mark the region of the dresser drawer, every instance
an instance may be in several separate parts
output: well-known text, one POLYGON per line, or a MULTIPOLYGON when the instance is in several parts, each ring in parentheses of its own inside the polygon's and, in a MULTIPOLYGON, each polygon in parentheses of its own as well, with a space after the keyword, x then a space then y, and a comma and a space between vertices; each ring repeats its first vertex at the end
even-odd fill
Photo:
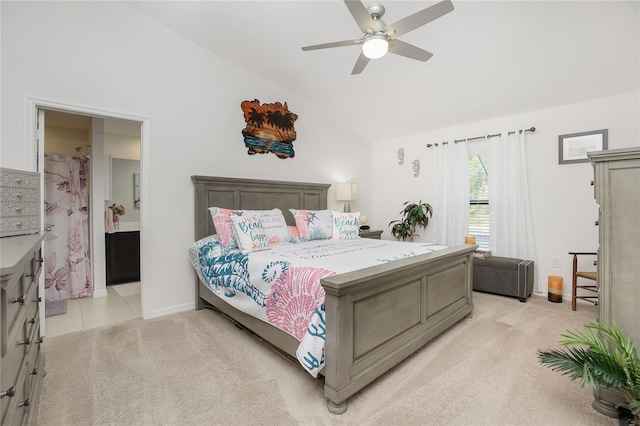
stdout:
POLYGON ((11 203, 7 202, 2 202, 0 205, 0 217, 6 218, 11 217, 20 217, 37 215, 39 207, 39 203, 29 202, 15 202, 11 203))
POLYGON ((40 192, 39 192, 38 188, 31 189, 31 188, 24 189, 20 188, 6 188, 2 187, 4 188, 0 188, 0 200, 3 204, 12 205, 17 207, 25 204, 34 205, 32 204, 38 205, 39 203, 40 192))
POLYGON ((39 173, 18 170, 2 168, 4 169, 0 169, 0 187, 15 188, 39 188, 39 173))
MULTIPOLYGON (((0 402, 2 407, 2 413, 6 413, 14 399, 23 399, 24 387, 24 375, 26 372, 26 366, 25 347, 23 343, 24 339, 24 332, 18 336, 8 344, 8 351, 2 359, 2 374, 0 382, 0 392, 11 392, 14 396, 12 397, 8 395, 4 397, 0 398, 0 402)), ((24 324, 22 327, 24 331, 24 324)))
MULTIPOLYGON (((13 396, 6 396, 0 399, 2 408, 1 412, 3 417, 1 421, 3 425, 21 425, 25 416, 26 410, 25 404, 28 404, 28 396, 26 392, 27 381, 26 372, 26 362, 19 365, 16 372, 17 380, 11 390, 13 396)), ((2 391, 6 391, 10 388, 4 388, 3 386, 2 391)), ((3 371, 3 382, 4 380, 4 369, 3 371)))
POLYGON ((33 369, 35 369, 37 365, 37 361, 40 353, 41 340, 39 324, 37 320, 35 326, 32 330, 31 334, 29 334, 29 344, 27 347, 27 352, 26 356, 27 360, 28 375, 32 375, 33 369))
POLYGON ((40 217, 36 215, 29 216, 0 217, 0 236, 23 235, 23 234, 38 233, 40 229, 40 217))
POLYGON ((32 281, 26 293, 25 300, 26 315, 27 325, 27 335, 30 336, 34 328, 37 324, 37 321, 39 317, 39 301, 40 297, 38 295, 38 284, 36 281, 32 281))
POLYGON ((7 286, 1 291, 2 306, 4 311, 2 317, 2 345, 1 352, 3 356, 7 352, 8 342, 14 340, 16 335, 24 333, 21 329, 24 325, 23 323, 26 316, 26 310, 25 306, 26 296, 24 292, 24 287, 23 282, 28 279, 24 273, 16 273, 9 282, 7 286))

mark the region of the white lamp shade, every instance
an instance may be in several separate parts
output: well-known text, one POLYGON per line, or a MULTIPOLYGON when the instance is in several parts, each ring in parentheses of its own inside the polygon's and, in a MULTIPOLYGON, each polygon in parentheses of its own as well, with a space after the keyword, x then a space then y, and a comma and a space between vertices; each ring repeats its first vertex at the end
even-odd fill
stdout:
POLYGON ((349 201, 358 199, 358 184, 354 183, 346 182, 348 183, 336 183, 336 201, 349 201))
POLYGON ((377 59, 383 57, 388 51, 388 42, 387 38, 383 35, 373 34, 373 35, 366 37, 362 47, 362 51, 365 56, 370 59, 377 59))

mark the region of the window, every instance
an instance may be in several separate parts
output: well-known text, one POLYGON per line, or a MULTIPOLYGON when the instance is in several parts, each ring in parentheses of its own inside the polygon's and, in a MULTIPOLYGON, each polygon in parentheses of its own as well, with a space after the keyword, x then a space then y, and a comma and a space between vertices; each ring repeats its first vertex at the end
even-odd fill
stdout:
POLYGON ((489 188, 486 157, 486 154, 469 155, 470 200, 469 227, 468 235, 474 236, 480 249, 489 250, 490 246, 489 232, 490 228, 489 215, 489 188))

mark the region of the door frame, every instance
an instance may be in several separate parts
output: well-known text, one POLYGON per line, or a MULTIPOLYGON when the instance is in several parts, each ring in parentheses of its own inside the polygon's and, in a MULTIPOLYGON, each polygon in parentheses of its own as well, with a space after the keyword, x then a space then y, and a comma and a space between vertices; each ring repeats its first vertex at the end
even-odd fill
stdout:
MULTIPOLYGON (((150 186, 149 172, 150 168, 150 131, 151 119, 147 116, 123 112, 106 110, 75 104, 70 104, 52 100, 27 96, 25 103, 25 151, 24 155, 25 163, 26 169, 42 172, 42 170, 38 170, 38 152, 44 153, 44 141, 38 141, 38 110, 43 109, 83 115, 95 118, 128 120, 141 124, 141 144, 140 151, 141 171, 140 242, 141 315, 144 320, 150 310, 150 287, 146 278, 146 271, 151 271, 151 265, 149 257, 150 247, 149 238, 150 206, 149 202, 150 186)), ((42 273, 40 277, 41 294, 44 294, 44 277, 42 273)), ((44 313, 44 297, 40 307, 40 312, 44 313)), ((41 229, 43 229, 44 215, 42 215, 41 229)), ((42 209, 44 202, 42 198, 39 203, 42 209)), ((91 259, 94 265, 93 251, 91 259)), ((39 167, 45 167, 41 163, 39 167)))

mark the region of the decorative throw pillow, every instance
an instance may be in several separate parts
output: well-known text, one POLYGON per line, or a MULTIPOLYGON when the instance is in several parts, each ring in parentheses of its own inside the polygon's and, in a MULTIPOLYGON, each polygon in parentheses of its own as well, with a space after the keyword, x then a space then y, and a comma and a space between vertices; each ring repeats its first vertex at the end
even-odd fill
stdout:
POLYGON ((247 217, 246 216, 229 216, 233 227, 234 233, 239 249, 244 255, 252 252, 270 249, 270 246, 265 232, 259 217, 255 216, 251 216, 247 217))
POLYGON ((298 243, 297 239, 292 235, 288 225, 287 224, 284 216, 280 209, 274 209, 274 212, 269 214, 259 215, 260 220, 264 229, 270 246, 274 246, 292 244, 298 243))
POLYGON ((359 238, 359 222, 360 212, 342 212, 332 211, 333 224, 332 237, 334 239, 339 239, 346 240, 359 238))
POLYGON ((216 235, 219 237, 220 245, 224 254, 228 254, 230 250, 238 248, 237 242, 235 240, 233 232, 233 227, 229 218, 232 216, 258 216, 266 214, 281 213, 281 210, 277 209, 267 210, 235 210, 216 207, 209 208, 214 226, 216 230, 216 235))
POLYGON ((332 215, 330 210, 303 210, 289 209, 294 217, 299 235, 299 239, 302 241, 306 241, 330 239, 332 235, 332 215))

